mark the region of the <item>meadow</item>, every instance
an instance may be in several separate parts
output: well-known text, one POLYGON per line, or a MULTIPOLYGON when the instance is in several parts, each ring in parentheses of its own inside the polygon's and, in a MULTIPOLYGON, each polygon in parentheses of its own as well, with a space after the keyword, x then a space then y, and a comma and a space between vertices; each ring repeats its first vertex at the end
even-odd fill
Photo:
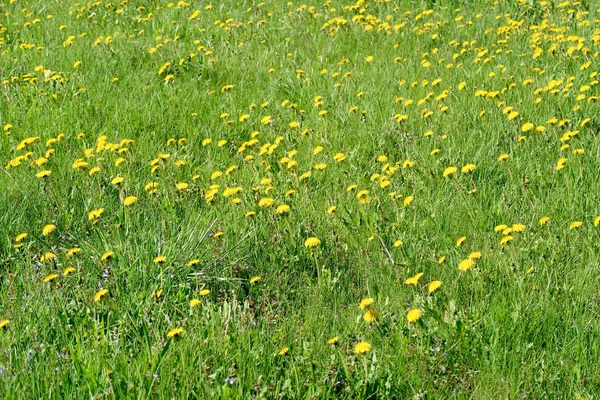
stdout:
POLYGON ((114 1, 4 0, 0 6, 0 395, 6 399, 108 398, 167 399, 184 398, 579 399, 600 399, 600 247, 600 156, 598 98, 600 39, 600 3, 593 1, 518 0, 512 1, 330 0, 114 1))

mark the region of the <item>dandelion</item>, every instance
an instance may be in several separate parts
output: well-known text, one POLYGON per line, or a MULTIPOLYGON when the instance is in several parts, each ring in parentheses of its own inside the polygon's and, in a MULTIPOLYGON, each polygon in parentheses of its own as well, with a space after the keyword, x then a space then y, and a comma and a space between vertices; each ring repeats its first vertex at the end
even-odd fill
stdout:
POLYGON ((259 207, 264 208, 271 207, 274 203, 274 199, 272 198, 261 198, 258 203, 259 207))
POLYGON ((77 247, 73 248, 72 248, 67 252, 67 256, 70 257, 71 257, 82 252, 82 249, 77 247))
POLYGON ((114 256, 114 252, 110 251, 106 251, 108 252, 103 253, 101 257, 101 261, 104 261, 109 259, 113 257, 114 256))
POLYGON ((467 271, 472 268, 475 264, 475 261, 471 259, 467 258, 459 263, 459 265, 458 269, 461 271, 467 271))
POLYGON ((376 311, 372 310, 367 310, 363 316, 364 321, 368 322, 372 322, 375 321, 378 317, 378 315, 376 311))
POLYGON ((47 177, 51 175, 51 171, 49 170, 43 170, 39 172, 35 175, 39 179, 47 177))
POLYGON ((210 290, 208 289, 204 289, 200 291, 200 295, 204 297, 209 295, 210 294, 210 290))
POLYGON ((360 204, 366 204, 370 202, 371 198, 369 195, 369 192, 366 190, 360 190, 357 194, 357 196, 356 196, 358 199, 360 204))
POLYGON ((457 168, 455 167, 448 167, 444 170, 443 175, 445 177, 452 177, 453 175, 457 170, 457 168))
POLYGON ((570 230, 577 229, 583 225, 583 221, 574 221, 570 224, 569 229, 570 230))
POLYGON ((473 164, 466 164, 466 165, 462 167, 461 172, 464 173, 469 173, 473 172, 478 168, 473 164))
POLYGON ((43 262, 49 261, 57 257, 56 256, 54 253, 50 252, 46 252, 41 256, 40 261, 43 262))
POLYGON ((98 219, 103 214, 104 210, 104 208, 98 208, 100 209, 93 210, 88 213, 88 220, 90 221, 94 221, 98 219))
POLYGON ((290 211, 290 207, 288 205, 284 204, 277 206, 276 212, 279 214, 284 214, 289 212, 290 211))
POLYGON ((431 293, 432 293, 440 287, 442 286, 442 282, 438 280, 434 280, 436 281, 432 281, 428 286, 428 292, 431 293))
POLYGON ((108 289, 101 289, 95 294, 94 298, 94 302, 98 302, 101 301, 104 296, 108 293, 108 289))
POLYGON ((59 277, 59 275, 57 274, 50 274, 44 278, 44 282, 46 283, 50 282, 55 279, 59 277))
POLYGON ((331 345, 333 345, 337 344, 339 340, 339 336, 335 336, 333 337, 329 339, 328 339, 327 343, 331 345))
POLYGON ((409 285, 417 285, 420 279, 423 275, 422 271, 421 273, 417 273, 417 274, 405 280, 404 284, 409 285))
POLYGON ((321 242, 318 238, 314 237, 310 237, 308 238, 307 238, 304 244, 306 248, 314 248, 320 246, 321 242))
POLYGON ((125 198, 123 202, 124 206, 130 206, 134 204, 138 201, 138 198, 135 196, 129 196, 125 198))
POLYGON ((53 224, 49 224, 45 226, 44 226, 42 230, 42 234, 43 236, 47 236, 54 232, 56 230, 56 226, 53 224))
POLYGON ((70 266, 66 268, 65 269, 63 272, 63 276, 67 276, 72 273, 76 271, 76 269, 70 266))
POLYGON ((250 278, 249 282, 250 284, 254 284, 260 280, 262 278, 259 276, 255 276, 251 278, 250 278))
POLYGON ((155 264, 159 264, 167 262, 166 261, 166 257, 164 256, 156 256, 153 261, 155 264))
POLYGON ((360 302, 359 307, 362 311, 363 310, 373 304, 376 301, 372 298, 368 297, 369 298, 363 298, 360 302))
POLYGON ((523 132, 526 132, 534 128, 534 124, 528 122, 524 124, 521 129, 522 129, 523 132))
POLYGON ((421 318, 422 314, 421 310, 419 309, 413 309, 408 312, 406 317, 408 322, 411 323, 413 323, 417 321, 421 318))
POLYGON ((111 184, 115 185, 116 186, 120 184, 124 181, 124 178, 122 177, 116 177, 111 180, 111 184))
POLYGON ((181 336, 184 332, 185 331, 181 328, 174 328, 168 331, 166 337, 169 338, 175 338, 173 337, 181 336))
POLYGON ((355 354, 364 354, 372 350, 372 346, 370 343, 363 341, 356 344, 354 350, 355 354))
POLYGON ((5 328, 10 322, 10 320, 6 319, 0 321, 0 329, 5 328))
POLYGON ((465 241, 466 240, 466 236, 461 236, 463 237, 458 238, 456 242, 456 246, 458 247, 462 246, 462 245, 465 241))
POLYGON ((195 298, 191 300, 190 303, 189 302, 191 308, 194 308, 201 304, 201 301, 199 299, 195 298))

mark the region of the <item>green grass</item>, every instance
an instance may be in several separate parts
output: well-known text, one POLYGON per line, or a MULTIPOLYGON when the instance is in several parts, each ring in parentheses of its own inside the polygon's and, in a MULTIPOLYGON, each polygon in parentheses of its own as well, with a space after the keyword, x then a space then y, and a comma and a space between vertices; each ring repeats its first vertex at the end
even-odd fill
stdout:
POLYGON ((0 3, 0 279, 0 320, 9 321, 0 331, 0 396, 4 398, 560 398, 600 398, 599 241, 598 92, 599 19, 596 2, 515 1, 481 2, 423 1, 307 2, 268 1, 170 2, 92 2, 20 0, 0 3), (368 323, 358 303, 372 297, 376 320, 368 323), (354 353, 359 341, 373 346, 365 355, 354 353), (418 321, 408 322, 407 313, 416 308, 423 313, 418 321), (472 256, 474 267, 461 272, 458 265, 472 256), (443 285, 430 294, 427 285, 438 279, 443 285), (307 238, 318 237, 320 245, 308 249, 307 238), (43 236, 43 228, 51 223, 57 230, 43 236), (273 199, 272 206, 259 207, 260 199, 273 199), (423 272, 415 286, 404 281, 423 272), (104 209, 99 218, 89 218, 90 211, 104 209), (473 172, 460 171, 467 163, 477 166, 473 172), (152 182, 159 184, 154 194, 145 187, 152 182), (135 196, 138 202, 125 206, 127 196, 135 196), (290 211, 279 214, 276 207, 286 204, 290 211), (95 302, 101 288, 109 291, 95 302), (225 188, 241 188, 230 196, 225 188), (175 327, 182 333, 166 337, 175 327))

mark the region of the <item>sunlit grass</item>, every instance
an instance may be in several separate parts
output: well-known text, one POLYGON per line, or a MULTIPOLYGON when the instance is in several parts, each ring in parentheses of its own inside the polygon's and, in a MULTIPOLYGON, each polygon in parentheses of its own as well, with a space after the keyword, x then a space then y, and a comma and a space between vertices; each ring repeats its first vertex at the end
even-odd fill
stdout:
POLYGON ((311 3, 269 1, 175 2, 60 2, 11 0, 0 4, 0 259, 0 394, 7 398, 572 398, 600 396, 598 313, 599 230, 598 60, 600 41, 597 4, 590 2, 518 1, 466 2, 323 1, 311 3))

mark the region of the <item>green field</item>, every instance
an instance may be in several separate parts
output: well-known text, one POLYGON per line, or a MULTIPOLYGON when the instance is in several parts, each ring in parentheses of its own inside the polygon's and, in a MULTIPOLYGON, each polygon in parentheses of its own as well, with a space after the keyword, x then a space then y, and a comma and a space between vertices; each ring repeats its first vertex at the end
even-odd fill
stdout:
POLYGON ((600 399, 600 127, 599 106, 600 2, 539 0, 458 1, 318 0, 120 1, 2 0, 0 12, 0 397, 10 399, 340 398, 401 399, 600 399))

